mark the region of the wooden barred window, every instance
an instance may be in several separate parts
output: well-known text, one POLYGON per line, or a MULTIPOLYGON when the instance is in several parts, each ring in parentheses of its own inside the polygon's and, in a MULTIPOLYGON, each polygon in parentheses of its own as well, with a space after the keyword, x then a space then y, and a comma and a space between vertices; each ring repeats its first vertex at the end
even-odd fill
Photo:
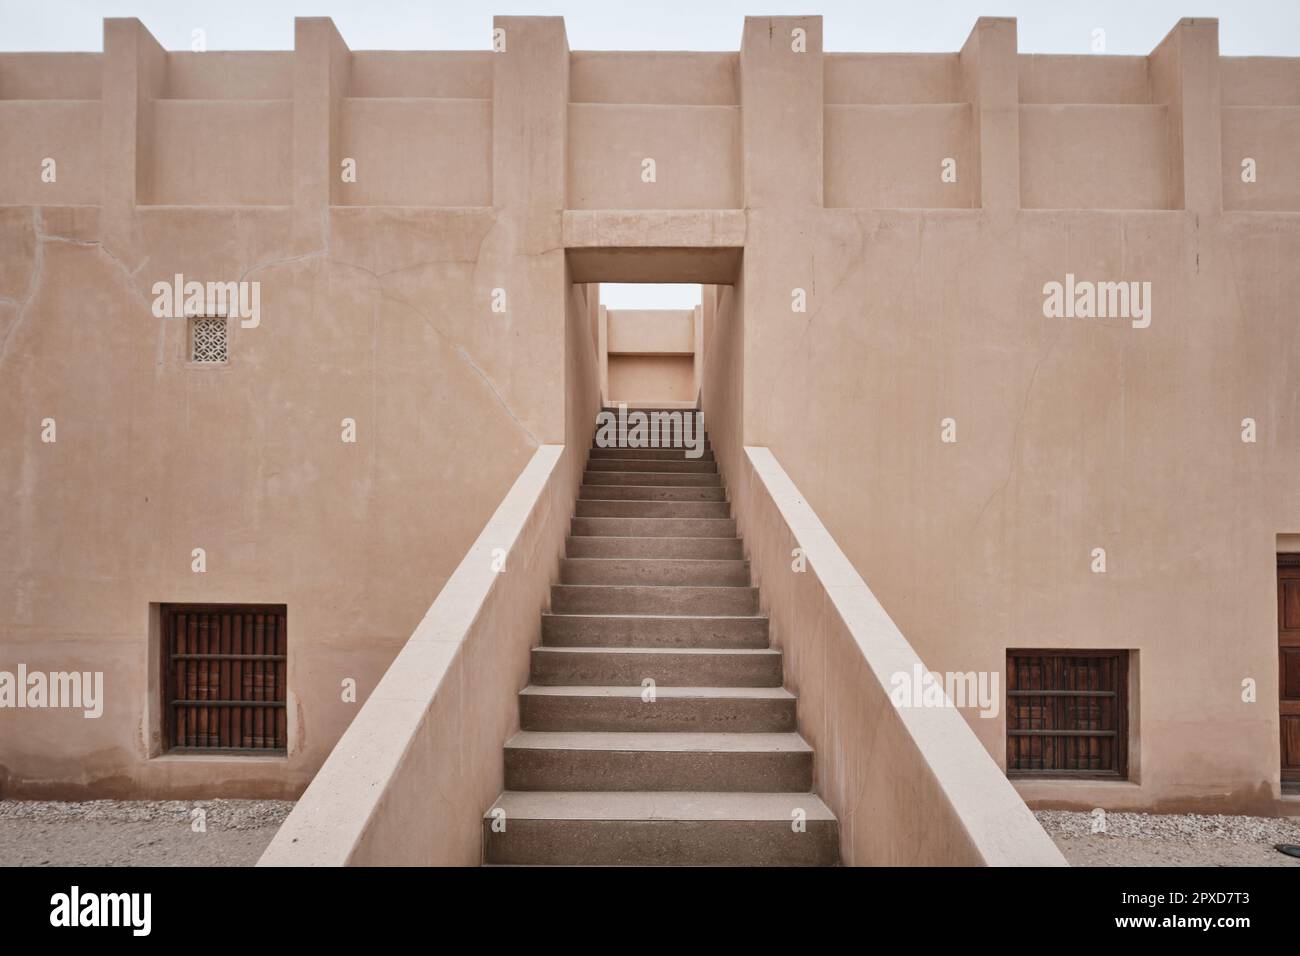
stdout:
POLYGON ((287 750, 287 649, 286 608, 282 605, 161 605, 163 715, 166 749, 173 752, 252 752, 262 754, 284 754, 287 750))
POLYGON ((1127 690, 1128 651, 1032 650, 1009 650, 1007 656, 1007 768, 1010 775, 1106 777, 1127 778, 1128 697, 1127 690))

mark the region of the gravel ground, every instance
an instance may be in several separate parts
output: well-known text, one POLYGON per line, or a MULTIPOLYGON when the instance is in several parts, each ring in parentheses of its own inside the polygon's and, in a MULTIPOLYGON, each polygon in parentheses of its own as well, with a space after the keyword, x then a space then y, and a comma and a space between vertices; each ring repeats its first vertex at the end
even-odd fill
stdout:
POLYGON ((1300 844, 1300 818, 1183 814, 1108 813, 1105 817, 1105 832, 1093 833, 1093 814, 1083 812, 1039 811, 1035 815, 1072 866, 1300 866, 1300 860, 1275 851, 1275 843, 1300 844))
MULTIPOLYGON (((192 866, 253 866, 292 807, 289 801, 214 800, 208 801, 129 801, 53 802, 0 800, 0 866, 120 866, 143 865, 192 866), (206 833, 193 830, 193 810, 202 808, 206 833)), ((1073 866, 1300 866, 1300 861, 1275 851, 1274 843, 1300 844, 1300 818, 1269 818, 1221 815, 1108 813, 1104 833, 1093 833, 1092 813, 1041 810, 1035 815, 1073 866)))
POLYGON ((217 800, 203 801, 132 801, 104 800, 83 802, 0 801, 0 866, 253 866, 292 807, 290 801, 217 800), (204 832, 195 832, 195 809, 201 809, 204 832))

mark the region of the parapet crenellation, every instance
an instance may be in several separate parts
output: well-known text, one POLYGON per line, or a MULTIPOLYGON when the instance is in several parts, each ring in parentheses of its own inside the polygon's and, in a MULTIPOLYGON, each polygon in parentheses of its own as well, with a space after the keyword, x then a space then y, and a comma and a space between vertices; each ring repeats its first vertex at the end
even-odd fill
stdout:
POLYGON ((144 206, 292 206, 317 217, 321 206, 496 207, 509 204, 512 186, 501 177, 502 152, 519 148, 510 100, 533 86, 552 90, 546 114, 529 105, 528 149, 548 139, 547 165, 563 162, 547 191, 527 193, 527 203, 576 210, 727 210, 790 203, 828 208, 1193 210, 1300 211, 1300 181, 1277 173, 1300 148, 1300 58, 1220 57, 1216 19, 1183 19, 1148 56, 1046 55, 1019 52, 1014 19, 980 18, 962 49, 951 53, 823 53, 820 17, 748 18, 739 52, 570 52, 562 18, 498 17, 489 51, 352 51, 328 18, 299 18, 292 52, 165 51, 138 19, 106 19, 103 53, 3 53, 0 63, 0 204, 144 206))

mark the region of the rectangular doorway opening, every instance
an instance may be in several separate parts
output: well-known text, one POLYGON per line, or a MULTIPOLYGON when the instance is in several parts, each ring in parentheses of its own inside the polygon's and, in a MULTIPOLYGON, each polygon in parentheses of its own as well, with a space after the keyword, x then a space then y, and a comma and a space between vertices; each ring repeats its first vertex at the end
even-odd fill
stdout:
POLYGON ((618 428, 629 430, 628 439, 639 436, 637 411, 684 424, 687 411, 702 430, 704 415, 710 416, 709 441, 738 454, 742 445, 744 381, 743 222, 716 223, 684 222, 664 232, 649 224, 649 234, 620 215, 608 223, 566 224, 566 257, 570 293, 570 329, 566 336, 572 388, 566 410, 566 435, 585 444, 591 429, 602 422, 601 410, 619 415, 618 428), (703 240, 695 245, 668 242, 692 236, 703 240))
POLYGON ((598 347, 603 401, 606 406, 627 405, 631 408, 694 408, 698 406, 703 368, 703 286, 685 283, 614 283, 598 285, 600 302, 598 347))

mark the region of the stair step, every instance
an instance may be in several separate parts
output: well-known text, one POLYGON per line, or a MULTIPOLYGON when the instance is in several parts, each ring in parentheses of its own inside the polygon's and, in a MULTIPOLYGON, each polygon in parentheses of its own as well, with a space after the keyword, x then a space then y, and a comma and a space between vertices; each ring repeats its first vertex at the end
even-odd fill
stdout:
POLYGON ((722 479, 718 473, 685 473, 630 471, 609 471, 593 470, 589 468, 584 472, 583 485, 623 485, 668 487, 673 486, 695 486, 722 487, 722 479))
MULTIPOLYGON (((694 405, 654 406, 629 402, 616 403, 602 407, 601 411, 616 415, 620 414, 620 409, 625 406, 629 413, 636 411, 647 413, 694 413, 698 412, 702 415, 702 410, 694 405)), ((599 421, 593 426, 599 428, 599 421)))
MULTIPOLYGON (((597 426, 593 433, 593 443, 600 441, 608 441, 610 435, 615 434, 620 436, 633 435, 638 441, 657 433, 677 434, 685 430, 688 414, 693 410, 671 409, 630 409, 629 411, 644 411, 648 417, 644 421, 604 422, 597 426), (675 414, 679 417, 675 420, 653 419, 656 414, 675 414)), ((702 418, 691 416, 690 427, 692 436, 703 433, 707 441, 708 429, 704 428, 702 418)))
POLYGON ((769 688, 782 686, 782 651, 774 648, 656 648, 580 646, 541 646, 532 648, 531 681, 538 686, 639 686, 648 677, 660 687, 722 687, 769 688))
POLYGON ((814 793, 649 792, 505 792, 500 795, 483 818, 484 859, 488 863, 518 865, 835 865, 839 859, 837 822, 832 812, 814 793), (792 824, 798 819, 805 821, 802 830, 792 824), (493 826, 499 818, 505 827, 493 826))
POLYGON ((569 536, 566 540, 566 555, 571 558, 688 559, 743 560, 743 541, 734 537, 707 538, 662 536, 654 537, 597 535, 599 536, 569 536))
POLYGON ((620 485, 582 485, 579 490, 579 500, 599 500, 603 501, 620 500, 659 501, 726 501, 725 489, 720 486, 658 486, 620 485))
POLYGON ((604 447, 597 445, 590 448, 589 461, 608 459, 715 461, 713 451, 695 447, 672 447, 664 448, 642 447, 604 447))
MULTIPOLYGON (((649 447, 640 444, 651 437, 651 431, 648 426, 644 431, 630 426, 624 429, 611 431, 598 431, 594 434, 590 448, 612 447, 608 444, 611 434, 620 446, 627 446, 630 439, 635 439, 639 447, 649 447)), ((713 448, 706 429, 703 438, 703 447, 707 450, 713 448)), ((675 428, 670 430, 669 438, 671 441, 676 432, 675 428)), ((693 427, 692 438, 697 433, 693 427)), ((663 433, 660 429, 661 440, 663 433)))
POLYGON ((571 521, 571 536, 683 537, 735 537, 736 530, 735 520, 730 518, 641 518, 619 517, 575 517, 571 521))
POLYGON ((575 517, 638 517, 661 518, 727 518, 731 516, 728 502, 692 501, 584 500, 577 500, 575 504, 575 517))
POLYGON ((716 461, 690 460, 670 460, 627 458, 590 458, 587 464, 587 473, 613 472, 660 473, 717 473, 716 461))
POLYGON ((560 582, 566 584, 640 585, 655 586, 750 586, 749 562, 741 560, 675 559, 567 558, 561 561, 560 582))
POLYGON ((663 648, 760 649, 769 646, 768 618, 760 616, 676 616, 609 614, 567 614, 543 613, 542 618, 542 639, 546 647, 578 647, 663 648))
POLYGON ((838 823, 829 808, 812 793, 813 750, 797 731, 797 697, 782 686, 782 652, 769 646, 769 620, 758 613, 760 605, 712 447, 703 435, 703 453, 693 458, 691 449, 628 447, 625 432, 613 448, 602 433, 590 449, 549 611, 542 613, 542 644, 531 651, 531 683, 518 694, 520 731, 504 744, 504 791, 483 819, 484 862, 502 865, 833 865, 838 862, 838 823))
POLYGON ((673 614, 702 615, 755 615, 758 611, 758 589, 754 587, 729 587, 598 585, 553 585, 551 589, 551 610, 556 613, 673 614))
POLYGON ((520 731, 505 744, 505 785, 507 790, 596 791, 661 790, 665 791, 796 792, 812 790, 812 748, 796 733, 678 733, 544 732, 520 731))
POLYGON ((652 700, 651 689, 638 686, 529 686, 520 691, 519 701, 521 728, 527 731, 558 732, 630 732, 777 733, 795 731, 796 697, 781 687, 654 687, 652 700))

